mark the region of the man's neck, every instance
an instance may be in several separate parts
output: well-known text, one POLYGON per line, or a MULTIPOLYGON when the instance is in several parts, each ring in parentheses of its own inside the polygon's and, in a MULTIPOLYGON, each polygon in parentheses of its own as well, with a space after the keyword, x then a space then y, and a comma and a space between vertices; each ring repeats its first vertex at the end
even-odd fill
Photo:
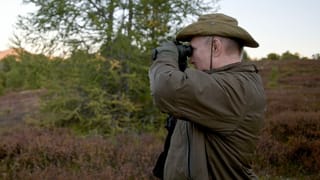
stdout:
POLYGON ((214 64, 214 68, 218 68, 231 64, 239 62, 241 62, 241 59, 239 55, 233 54, 235 55, 222 56, 218 58, 215 59, 215 62, 213 62, 214 64))

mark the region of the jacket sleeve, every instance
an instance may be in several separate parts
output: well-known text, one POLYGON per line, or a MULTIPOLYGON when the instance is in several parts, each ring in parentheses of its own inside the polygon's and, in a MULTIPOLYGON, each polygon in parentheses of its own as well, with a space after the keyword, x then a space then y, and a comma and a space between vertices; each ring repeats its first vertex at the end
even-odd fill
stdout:
POLYGON ((149 76, 152 96, 156 105, 162 112, 169 113, 177 117, 191 121, 213 130, 221 132, 231 132, 237 127, 239 119, 243 116, 243 109, 244 99, 241 95, 241 86, 236 91, 234 88, 228 81, 228 77, 221 78, 223 75, 211 75, 198 70, 187 68, 185 72, 181 72, 178 67, 177 54, 169 51, 159 55, 156 61, 154 61, 149 71, 149 76))

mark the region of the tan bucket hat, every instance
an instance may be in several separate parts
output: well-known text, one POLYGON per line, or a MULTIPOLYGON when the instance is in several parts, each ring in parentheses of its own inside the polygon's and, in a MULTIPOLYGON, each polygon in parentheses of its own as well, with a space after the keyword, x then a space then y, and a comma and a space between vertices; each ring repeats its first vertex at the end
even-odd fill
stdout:
POLYGON ((197 22, 191 24, 184 28, 177 34, 176 39, 178 41, 191 41, 192 37, 197 36, 208 36, 215 35, 232 38, 236 39, 243 43, 244 46, 253 47, 258 47, 259 45, 248 32, 239 26, 238 25, 238 21, 234 18, 220 13, 216 13, 214 14, 208 14, 200 16, 197 22))

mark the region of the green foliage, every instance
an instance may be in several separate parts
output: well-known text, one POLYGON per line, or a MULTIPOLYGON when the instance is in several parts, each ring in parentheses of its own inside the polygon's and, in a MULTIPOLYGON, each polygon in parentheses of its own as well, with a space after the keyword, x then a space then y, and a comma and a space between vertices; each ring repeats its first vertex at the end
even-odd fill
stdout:
POLYGON ((279 71, 278 67, 272 67, 269 79, 268 84, 267 86, 272 88, 273 86, 273 88, 278 86, 279 72, 279 71))
POLYGON ((16 61, 16 57, 12 56, 7 57, 2 60, 3 67, 0 71, 4 77, 2 77, 2 84, 6 89, 16 91, 23 89, 37 89, 43 86, 44 80, 43 78, 48 76, 50 74, 50 70, 48 67, 49 62, 47 58, 43 56, 39 55, 32 55, 24 52, 23 56, 24 58, 16 61))
POLYGON ((6 73, 6 89, 21 89, 44 88, 48 90, 48 94, 44 102, 41 119, 44 125, 50 125, 66 127, 71 127, 81 133, 95 133, 112 134, 127 131, 158 128, 163 121, 162 116, 153 106, 148 83, 148 70, 150 63, 150 49, 154 48, 159 41, 173 34, 184 25, 191 22, 193 17, 207 11, 216 9, 215 3, 219 0, 211 1, 202 0, 198 1, 156 0, 149 1, 143 0, 136 1, 132 0, 125 1, 107 0, 96 1, 86 0, 77 1, 73 0, 49 0, 45 3, 41 0, 25 0, 24 3, 34 5, 39 9, 25 16, 20 16, 17 25, 20 36, 16 35, 16 43, 19 47, 25 44, 32 44, 35 51, 41 49, 41 53, 50 54, 59 50, 66 51, 70 57, 65 60, 58 59, 44 63, 39 56, 36 60, 25 57, 6 73), (88 52, 98 52, 92 55, 88 52), (25 73, 27 76, 18 76, 25 73))
POLYGON ((118 61, 116 60, 108 61, 105 59, 86 54, 80 51, 81 52, 75 52, 72 57, 62 62, 61 64, 66 75, 60 78, 52 88, 48 97, 49 101, 44 110, 49 113, 51 118, 47 119, 55 124, 55 125, 65 127, 73 127, 74 129, 83 133, 94 132, 94 133, 111 134, 127 130, 134 130, 135 124, 134 114, 141 109, 139 104, 137 104, 131 101, 129 96, 121 91, 121 85, 124 74, 119 73, 120 65, 117 68, 118 61))
POLYGON ((300 59, 300 55, 297 53, 292 54, 291 52, 287 51, 283 53, 280 58, 282 60, 296 60, 300 59))
POLYGON ((243 53, 242 57, 243 61, 251 61, 251 59, 248 54, 247 51, 244 50, 243 53))
MULTIPOLYGON (((218 0, 211 1, 201 0, 191 0, 187 1, 173 0, 119 0, 98 0, 100 1, 84 0, 79 1, 71 0, 48 0, 44 4, 42 0, 23 0, 27 4, 32 4, 38 8, 36 12, 31 13, 26 16, 20 16, 17 24, 18 30, 22 31, 17 36, 19 44, 33 44, 39 50, 45 50, 50 52, 59 50, 63 51, 67 50, 84 49, 96 50, 100 49, 100 45, 106 45, 111 46, 113 41, 119 36, 127 36, 129 40, 127 43, 138 47, 142 50, 148 50, 156 45, 159 40, 175 34, 177 30, 186 24, 191 22, 191 17, 196 16, 204 12, 217 10, 216 4, 218 0)), ((131 49, 123 49, 128 55, 131 49)))
POLYGON ((270 53, 267 55, 267 59, 270 60, 280 60, 280 55, 279 55, 275 53, 270 53))
MULTIPOLYGON (((1 72, 0 70, 0 97, 4 92, 5 88, 5 84, 6 78, 4 72, 1 72)), ((1 61, 0 64, 1 66, 1 61)))
MULTIPOLYGON (((2 63, 2 69, 0 72, 1 86, 1 92, 12 91, 17 91, 31 89, 46 89, 47 95, 43 98, 41 112, 34 121, 44 126, 48 126, 69 127, 80 133, 89 133, 110 135, 122 132, 133 131, 151 130, 158 127, 163 123, 163 118, 155 108, 152 103, 152 99, 150 95, 148 76, 149 58, 139 54, 132 49, 131 57, 123 56, 119 50, 119 56, 115 53, 113 57, 106 58, 98 54, 89 54, 84 51, 75 51, 71 57, 67 59, 50 59, 39 55, 21 54, 19 62, 12 59, 5 59, 2 63), (114 59, 116 58, 128 58, 128 61, 114 59)), ((123 47, 120 43, 119 48, 123 47)))

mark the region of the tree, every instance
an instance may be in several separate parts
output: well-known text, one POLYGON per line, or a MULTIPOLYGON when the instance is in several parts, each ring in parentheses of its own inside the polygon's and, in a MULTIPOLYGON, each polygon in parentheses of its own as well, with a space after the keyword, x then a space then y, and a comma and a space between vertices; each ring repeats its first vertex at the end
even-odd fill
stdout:
POLYGON ((283 53, 280 58, 282 60, 296 60, 300 59, 300 55, 297 53, 292 54, 291 52, 287 51, 283 53))
MULTIPOLYGON (((62 111, 69 109, 68 113, 62 119, 62 125, 67 120, 78 122, 84 121, 85 126, 95 126, 103 122, 111 122, 106 126, 119 127, 122 123, 133 124, 149 124, 162 122, 155 112, 159 113, 152 105, 152 99, 149 88, 148 71, 150 63, 150 49, 155 47, 159 41, 175 34, 179 29, 198 15, 216 8, 215 4, 218 0, 209 1, 205 0, 46 0, 24 0, 25 3, 31 3, 38 7, 37 11, 27 16, 20 16, 17 25, 21 33, 18 39, 23 40, 28 44, 34 44, 43 52, 54 52, 60 49, 71 53, 69 57, 65 60, 74 74, 67 76, 69 81, 63 81, 66 85, 57 87, 56 92, 60 92, 61 101, 56 101, 52 106, 60 106, 62 111), (92 123, 87 122, 88 118, 92 123), (92 51, 96 53, 87 53, 92 51), (79 105, 74 107, 75 103, 79 105)), ((57 115, 64 114, 59 111, 57 115)), ((49 106, 49 110, 54 109, 49 106)))
POLYGON ((267 59, 272 60, 280 60, 280 55, 279 55, 275 53, 270 53, 267 55, 267 59))
POLYGON ((248 51, 243 50, 242 59, 245 61, 251 61, 251 59, 247 52, 248 51))
POLYGON ((20 38, 25 40, 25 44, 37 44, 36 50, 51 52, 58 50, 66 50, 70 52, 74 49, 86 49, 94 51, 99 49, 103 45, 112 45, 113 40, 117 38, 120 34, 128 37, 128 44, 134 45, 142 50, 146 50, 155 45, 157 41, 175 33, 179 29, 187 23, 194 17, 204 12, 217 10, 216 2, 220 0, 207 1, 209 0, 49 0, 45 1, 41 0, 22 0, 27 4, 32 4, 37 7, 37 11, 25 16, 19 16, 17 26, 21 33, 20 38))

